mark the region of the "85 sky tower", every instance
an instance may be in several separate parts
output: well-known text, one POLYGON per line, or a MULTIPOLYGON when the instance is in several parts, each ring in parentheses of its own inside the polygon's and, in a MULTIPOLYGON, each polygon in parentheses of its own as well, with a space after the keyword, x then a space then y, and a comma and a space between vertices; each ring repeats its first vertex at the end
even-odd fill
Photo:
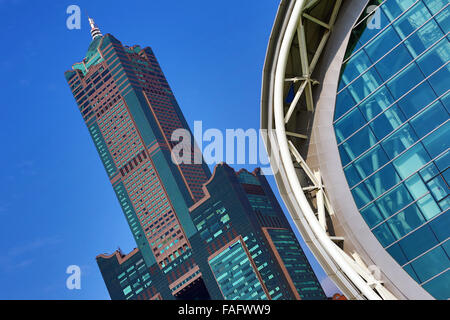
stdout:
MULTIPOLYGON (((174 144, 171 140, 173 131, 180 128, 189 128, 152 50, 148 47, 124 46, 110 34, 103 36, 93 20, 89 18, 92 40, 85 58, 64 73, 112 184, 138 247, 127 256, 118 251, 112 255, 99 255, 97 260, 112 299, 165 299, 182 298, 219 299, 281 299, 324 298, 323 292, 296 239, 264 178, 253 172, 247 180, 257 177, 252 183, 244 182, 244 174, 237 174, 225 165, 220 167, 216 178, 212 177, 209 169, 203 161, 198 164, 175 164, 170 156, 174 144), (234 195, 216 196, 217 189, 211 187, 217 183, 239 191, 234 195), (260 208, 250 202, 255 199, 263 203, 265 210, 262 215, 272 216, 272 219, 251 217, 260 208), (277 249, 287 245, 296 246, 296 252, 285 251, 276 254, 277 249), (224 277, 235 277, 236 283, 220 282, 224 277), (220 256, 223 262, 232 257, 227 263, 220 264, 216 257, 220 256), (287 270, 302 270, 292 276, 287 270), (248 195, 239 198, 239 193, 248 195), (285 252, 289 252, 290 257, 284 256, 285 252)), ((190 155, 195 156, 193 146, 190 155)))
POLYGON ((160 264, 175 251, 189 247, 187 239, 196 231, 188 216, 187 207, 202 196, 201 186, 211 175, 206 165, 178 166, 171 161, 170 154, 171 146, 169 141, 173 128, 188 127, 162 72, 150 48, 141 49, 139 46, 125 47, 111 35, 103 36, 90 18, 92 41, 84 60, 73 65, 73 70, 66 72, 66 77, 122 207, 139 249, 148 265, 156 263, 160 264), (155 216, 159 222, 156 233, 149 230, 149 225, 155 222, 155 216), (161 241, 170 243, 170 249, 163 252, 159 245, 161 241), (160 239, 163 233, 165 237, 160 239))

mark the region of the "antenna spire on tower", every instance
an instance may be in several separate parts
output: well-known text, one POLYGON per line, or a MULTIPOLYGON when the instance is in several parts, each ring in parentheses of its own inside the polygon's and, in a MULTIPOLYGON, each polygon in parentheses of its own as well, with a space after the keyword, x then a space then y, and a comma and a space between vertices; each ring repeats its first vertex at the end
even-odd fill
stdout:
POLYGON ((89 23, 91 28, 90 32, 93 40, 97 38, 102 36, 102 34, 100 30, 97 26, 92 18, 88 17, 89 23))

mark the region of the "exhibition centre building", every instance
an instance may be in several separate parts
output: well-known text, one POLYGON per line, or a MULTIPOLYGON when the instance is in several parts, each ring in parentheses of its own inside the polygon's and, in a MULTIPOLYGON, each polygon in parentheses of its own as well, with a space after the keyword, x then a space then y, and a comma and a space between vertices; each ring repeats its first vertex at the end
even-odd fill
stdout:
POLYGON ((265 142, 280 193, 298 230, 327 274, 349 299, 450 299, 450 213, 449 183, 450 103, 450 46, 449 42, 450 10, 448 0, 283 0, 280 4, 269 41, 263 73, 261 105, 261 128, 269 130, 265 142))

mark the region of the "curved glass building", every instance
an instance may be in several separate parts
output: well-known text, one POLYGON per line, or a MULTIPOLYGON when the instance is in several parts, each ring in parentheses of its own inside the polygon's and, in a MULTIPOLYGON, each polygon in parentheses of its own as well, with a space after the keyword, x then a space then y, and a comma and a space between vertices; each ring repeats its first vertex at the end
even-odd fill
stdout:
POLYGON ((447 211, 450 205, 450 200, 448 196, 450 177, 449 163, 450 125, 449 119, 450 103, 450 65, 450 46, 448 35, 450 20, 447 0, 408 0, 392 1, 382 3, 368 20, 366 10, 353 29, 342 66, 333 121, 340 157, 347 181, 357 207, 368 226, 383 247, 410 276, 435 297, 445 299, 449 297, 450 273, 449 269, 450 244, 448 240, 450 225, 450 215, 447 211))
POLYGON ((450 227, 449 200, 450 88, 450 9, 448 0, 374 0, 368 1, 282 0, 280 5, 269 42, 263 75, 261 115, 261 127, 268 130, 266 145, 281 195, 302 236, 328 275, 349 299, 450 299, 450 227))

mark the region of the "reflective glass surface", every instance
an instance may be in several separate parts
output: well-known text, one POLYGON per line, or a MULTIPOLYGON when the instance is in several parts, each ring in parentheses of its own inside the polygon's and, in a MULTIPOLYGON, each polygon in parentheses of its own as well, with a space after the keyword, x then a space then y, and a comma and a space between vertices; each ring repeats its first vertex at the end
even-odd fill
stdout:
POLYGON ((379 5, 371 16, 365 11, 355 26, 350 39, 342 68, 334 117, 334 127, 343 169, 356 204, 363 218, 381 244, 412 278, 437 299, 450 299, 449 250, 450 221, 448 210, 450 205, 449 190, 449 162, 450 124, 449 120, 450 56, 450 9, 448 0, 387 0, 374 2, 379 5))

